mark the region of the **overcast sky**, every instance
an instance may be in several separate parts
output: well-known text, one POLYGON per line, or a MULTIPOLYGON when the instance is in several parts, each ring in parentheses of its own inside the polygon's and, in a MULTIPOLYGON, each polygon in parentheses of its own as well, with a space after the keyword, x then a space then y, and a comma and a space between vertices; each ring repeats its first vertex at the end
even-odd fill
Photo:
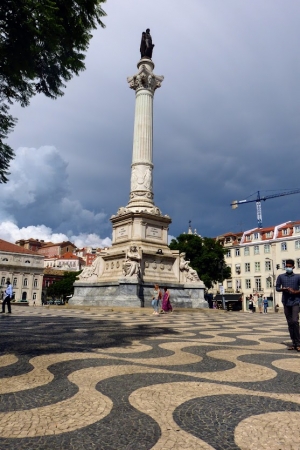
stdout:
MULTIPOLYGON (((110 216, 127 203, 129 198, 135 94, 127 85, 127 76, 136 74, 141 34, 149 26, 155 46, 153 56, 156 74, 165 76, 162 86, 154 95, 154 198, 157 206, 173 219, 169 234, 176 236, 187 229, 189 220, 202 236, 215 236, 225 232, 251 229, 257 225, 255 203, 246 204, 232 212, 230 205, 233 199, 241 200, 260 190, 263 195, 300 187, 299 171, 300 125, 300 70, 299 53, 300 31, 300 0, 188 0, 184 2, 177 0, 107 0, 103 7, 107 14, 104 20, 107 28, 95 30, 86 59, 86 70, 67 84, 64 97, 53 101, 41 95, 36 96, 28 108, 12 107, 12 114, 18 117, 18 124, 8 140, 17 155, 11 167, 10 182, 0 189, 0 238, 12 241, 21 237, 34 237, 58 240, 66 236, 81 244, 101 245, 103 239, 111 237, 110 216)), ((263 202, 263 226, 270 226, 290 220, 300 220, 300 194, 296 194, 263 202)))

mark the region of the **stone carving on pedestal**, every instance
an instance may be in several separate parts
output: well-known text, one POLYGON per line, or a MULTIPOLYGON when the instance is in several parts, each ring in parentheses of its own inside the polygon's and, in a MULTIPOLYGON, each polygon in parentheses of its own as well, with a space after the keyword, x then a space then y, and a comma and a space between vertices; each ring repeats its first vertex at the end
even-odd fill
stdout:
POLYGON ((125 207, 120 207, 117 212, 116 215, 113 215, 110 217, 114 218, 112 217, 123 215, 129 212, 131 212, 131 210, 125 207))
POLYGON ((123 273, 125 277, 133 277, 140 278, 141 274, 140 267, 141 256, 136 245, 131 245, 126 251, 126 255, 125 260, 122 265, 123 273))
POLYGON ((200 280, 196 270, 193 269, 189 266, 190 262, 191 261, 185 260, 186 253, 181 253, 180 256, 180 265, 179 263, 180 271, 184 274, 186 281, 191 282, 200 282, 200 280))
POLYGON ((100 269, 101 257, 98 256, 93 262, 90 266, 86 266, 83 270, 81 274, 79 276, 79 280, 85 280, 93 277, 94 276, 98 277, 100 274, 100 269))
POLYGON ((161 211, 158 207, 154 207, 150 209, 149 212, 151 214, 155 215, 160 216, 162 215, 161 211))
POLYGON ((131 190, 134 191, 144 190, 148 190, 152 191, 152 171, 150 167, 146 167, 141 165, 133 167, 131 175, 131 190))

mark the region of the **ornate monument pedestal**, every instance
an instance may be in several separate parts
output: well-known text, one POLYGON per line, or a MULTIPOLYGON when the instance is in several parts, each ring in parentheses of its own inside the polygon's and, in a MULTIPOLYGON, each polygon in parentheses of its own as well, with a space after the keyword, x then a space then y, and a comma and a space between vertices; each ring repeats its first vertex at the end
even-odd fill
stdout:
MULTIPOLYGON (((167 215, 162 215, 160 209, 155 206, 153 199, 153 154, 152 150, 153 134, 153 99, 155 90, 160 87, 164 77, 153 74, 154 64, 150 58, 145 55, 138 63, 138 74, 128 78, 129 85, 136 93, 136 99, 131 177, 131 187, 129 203, 126 207, 121 207, 111 219, 113 229, 112 246, 105 254, 101 253, 90 267, 86 267, 75 284, 74 296, 69 303, 75 305, 108 306, 150 306, 152 298, 154 284, 158 284, 162 287, 167 286, 170 292, 171 303, 178 307, 207 307, 207 303, 204 299, 204 285, 199 279, 197 273, 190 267, 183 254, 179 255, 179 251, 171 251, 168 246, 168 228, 172 219, 167 215)), ((153 48, 151 39, 151 52, 153 48)))

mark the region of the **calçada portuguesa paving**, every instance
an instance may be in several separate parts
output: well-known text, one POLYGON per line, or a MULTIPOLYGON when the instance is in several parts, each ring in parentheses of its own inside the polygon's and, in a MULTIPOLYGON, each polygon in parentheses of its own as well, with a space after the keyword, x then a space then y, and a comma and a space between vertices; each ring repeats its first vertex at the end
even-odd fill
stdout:
POLYGON ((284 314, 255 314, 215 311, 198 312, 182 311, 167 315, 153 316, 149 309, 126 310, 96 309, 78 309, 13 306, 13 314, 1 315, 0 366, 0 449, 18 449, 43 450, 64 449, 142 450, 146 449, 165 450, 263 450, 300 450, 300 354, 287 348, 283 343, 290 343, 284 314))

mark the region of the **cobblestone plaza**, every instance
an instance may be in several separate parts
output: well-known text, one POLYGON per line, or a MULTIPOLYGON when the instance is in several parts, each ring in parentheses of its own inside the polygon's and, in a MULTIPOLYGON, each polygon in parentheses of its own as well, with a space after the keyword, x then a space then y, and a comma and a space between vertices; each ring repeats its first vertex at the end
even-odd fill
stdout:
POLYGON ((214 311, 196 312, 182 311, 167 315, 153 316, 148 308, 129 311, 92 309, 88 310, 36 307, 13 307, 13 314, 0 316, 1 335, 0 372, 0 449, 52 450, 56 449, 147 450, 201 450, 299 450, 300 396, 300 353, 286 350, 289 338, 283 314, 255 314, 214 311))

